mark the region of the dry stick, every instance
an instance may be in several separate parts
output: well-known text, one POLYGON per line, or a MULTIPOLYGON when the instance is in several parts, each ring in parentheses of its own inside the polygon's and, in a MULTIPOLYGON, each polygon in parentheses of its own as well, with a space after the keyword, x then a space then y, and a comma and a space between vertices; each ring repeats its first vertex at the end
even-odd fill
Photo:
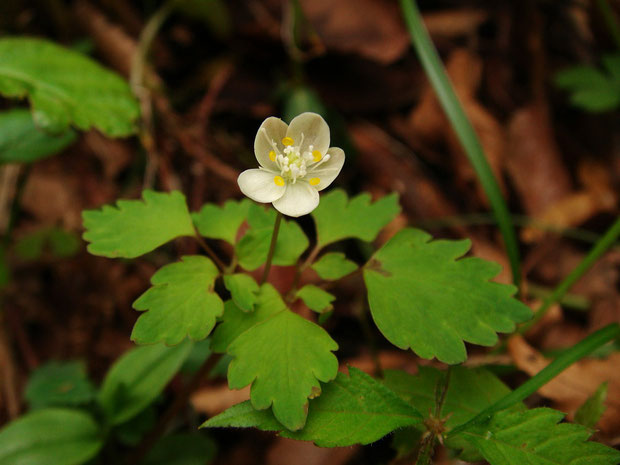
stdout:
POLYGON ((265 283, 269 275, 270 270, 276 245, 281 222, 282 218, 282 213, 278 212, 275 222, 270 245, 265 266, 261 280, 261 285, 265 283))
POLYGON ((179 413, 187 403, 191 393, 197 389, 203 379, 217 363, 222 356, 219 354, 214 354, 208 357, 192 378, 188 384, 178 393, 173 402, 164 413, 155 426, 142 440, 133 453, 128 456, 126 463, 132 465, 139 464, 146 456, 149 451, 165 433, 170 423, 179 413))
POLYGON ((133 92, 139 100, 142 116, 139 132, 139 138, 147 154, 147 160, 144 179, 144 188, 149 188, 154 185, 156 172, 159 164, 159 155, 154 136, 153 108, 151 98, 151 92, 148 83, 144 83, 147 56, 153 42, 162 25, 172 12, 177 0, 168 0, 149 20, 140 35, 138 47, 132 59, 130 74, 130 85, 133 92))

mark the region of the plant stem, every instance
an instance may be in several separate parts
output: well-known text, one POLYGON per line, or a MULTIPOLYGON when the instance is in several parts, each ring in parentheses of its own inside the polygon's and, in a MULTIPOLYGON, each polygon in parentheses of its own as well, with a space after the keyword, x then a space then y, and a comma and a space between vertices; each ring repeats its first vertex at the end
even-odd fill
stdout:
POLYGON ((261 280, 261 285, 266 282, 271 268, 273 257, 275 250, 279 231, 282 219, 282 213, 278 212, 276 218, 272 235, 269 249, 263 273, 261 280))
POLYGON ((227 267, 213 250, 206 242, 200 234, 195 230, 195 239, 205 252, 215 263, 221 272, 225 271, 227 267))
POLYGON ((602 15, 609 32, 616 45, 617 48, 620 49, 620 26, 614 15, 614 13, 607 0, 597 0, 597 5, 602 15))
POLYGON ((423 22, 419 9, 414 0, 400 0, 400 4, 404 14, 406 23, 411 36, 412 42, 428 78, 436 93, 437 97, 464 149, 466 154, 476 173, 480 182, 488 197, 499 227, 503 237, 513 276, 513 281, 518 287, 521 279, 518 243, 509 212, 496 179, 486 159, 479 140, 457 97, 423 22))
POLYGON ((128 457, 126 463, 132 465, 139 464, 146 456, 150 450, 165 433, 170 423, 186 405, 190 396, 198 387, 203 379, 217 363, 222 356, 219 354, 211 354, 204 362, 189 382, 177 395, 172 403, 160 418, 154 428, 144 437, 140 443, 128 457))
POLYGON ((534 318, 519 328, 519 333, 524 333, 539 321, 547 312, 552 305, 561 299, 565 295, 575 282, 579 280, 583 275, 596 261, 599 257, 615 243, 620 234, 620 216, 612 225, 600 239, 595 244, 586 256, 541 304, 541 306, 536 310, 534 318))
POLYGON ((447 433, 447 437, 451 437, 465 430, 469 427, 487 421, 495 413, 510 407, 527 398, 560 373, 571 365, 613 339, 620 336, 620 327, 617 323, 613 323, 590 335, 571 348, 566 351, 533 377, 513 391, 490 406, 468 421, 456 427, 447 433))

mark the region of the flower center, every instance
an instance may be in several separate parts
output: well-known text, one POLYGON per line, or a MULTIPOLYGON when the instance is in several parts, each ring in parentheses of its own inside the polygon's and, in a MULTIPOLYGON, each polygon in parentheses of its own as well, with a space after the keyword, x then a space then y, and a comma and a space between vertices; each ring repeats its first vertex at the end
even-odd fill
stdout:
MULTIPOLYGON (((286 182, 295 183, 297 179, 305 177, 319 166, 330 159, 330 154, 323 155, 319 150, 315 150, 313 145, 307 145, 302 152, 304 137, 302 133, 299 143, 290 137, 284 137, 281 142, 284 147, 282 153, 278 148, 276 143, 272 140, 271 144, 273 149, 269 153, 270 160, 274 162, 280 171, 280 176, 274 177, 274 182, 278 185, 282 185, 281 182, 286 182)), ((319 177, 314 177, 309 180, 311 185, 315 186, 320 183, 319 177)))

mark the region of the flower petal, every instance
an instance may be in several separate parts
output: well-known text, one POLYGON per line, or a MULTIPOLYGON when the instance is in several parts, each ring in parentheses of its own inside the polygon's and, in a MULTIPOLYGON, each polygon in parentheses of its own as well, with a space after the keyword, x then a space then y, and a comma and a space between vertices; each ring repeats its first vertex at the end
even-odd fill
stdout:
POLYGON ((269 152, 274 150, 273 145, 275 144, 279 153, 282 153, 284 148, 282 140, 286 135, 288 127, 285 122, 278 118, 274 117, 268 117, 261 125, 257 133, 254 144, 255 155, 260 165, 268 170, 278 171, 277 166, 269 157, 269 152))
POLYGON ((294 140, 296 145, 301 143, 303 133, 303 144, 301 144, 300 150, 302 153, 308 150, 308 145, 313 145, 313 150, 318 150, 323 156, 329 148, 330 138, 330 131, 328 125, 320 115, 315 113, 307 112, 295 117, 291 122, 288 128, 286 135, 294 140))
POLYGON ((286 190, 286 185, 283 181, 281 185, 277 185, 274 181, 274 177, 279 177, 278 173, 274 173, 263 169, 250 169, 241 173, 238 178, 238 184, 243 194, 255 201, 262 203, 268 203, 277 200, 283 196, 286 190))
POLYGON ((337 147, 332 147, 326 153, 330 155, 330 159, 320 165, 315 170, 311 166, 308 170, 308 174, 303 179, 309 182, 315 178, 319 179, 318 184, 314 184, 314 188, 320 191, 324 189, 330 185, 340 172, 343 166, 345 159, 345 155, 343 150, 337 147))
POLYGON ((283 196, 279 199, 273 202, 273 206, 279 211, 284 214, 293 217, 297 217, 308 214, 318 206, 319 202, 319 195, 317 190, 304 181, 300 179, 294 184, 289 183, 286 187, 286 190, 283 196))

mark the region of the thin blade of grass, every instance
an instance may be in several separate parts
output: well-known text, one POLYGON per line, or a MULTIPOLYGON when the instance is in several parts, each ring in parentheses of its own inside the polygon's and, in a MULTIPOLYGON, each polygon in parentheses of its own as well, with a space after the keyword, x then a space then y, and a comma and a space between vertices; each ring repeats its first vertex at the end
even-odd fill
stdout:
POLYGON ((460 141, 488 197, 502 235, 510 263, 514 283, 518 286, 520 282, 520 263, 518 245, 515 233, 507 206, 503 198, 498 184, 488 163, 479 140, 456 95, 435 48, 425 27, 420 12, 414 0, 399 0, 413 44, 428 78, 436 93, 439 101, 460 141))

